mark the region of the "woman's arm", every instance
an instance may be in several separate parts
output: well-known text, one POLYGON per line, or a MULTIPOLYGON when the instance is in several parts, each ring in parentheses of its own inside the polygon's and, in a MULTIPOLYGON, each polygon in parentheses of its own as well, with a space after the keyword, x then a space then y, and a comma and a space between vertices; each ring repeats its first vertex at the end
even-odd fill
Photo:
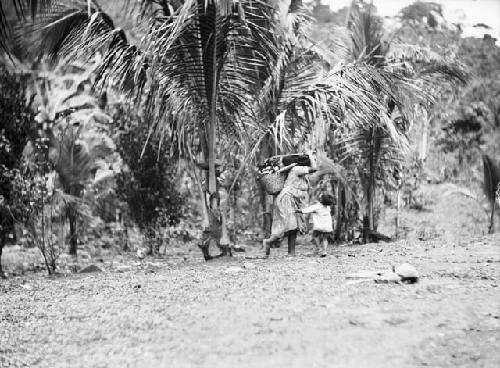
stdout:
POLYGON ((309 169, 309 173, 313 173, 319 170, 315 167, 310 167, 309 169))
POLYGON ((296 174, 300 177, 314 172, 316 171, 316 168, 311 167, 307 166, 298 166, 295 170, 296 174))
POLYGON ((293 167, 297 166, 297 163, 293 163, 289 165, 284 167, 276 172, 280 173, 285 172, 286 172, 292 169, 293 167))

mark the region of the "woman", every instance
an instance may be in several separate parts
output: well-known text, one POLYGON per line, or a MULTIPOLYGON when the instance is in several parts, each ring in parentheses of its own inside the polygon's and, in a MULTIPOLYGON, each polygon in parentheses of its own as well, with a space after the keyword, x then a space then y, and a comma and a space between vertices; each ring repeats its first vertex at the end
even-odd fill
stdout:
POLYGON ((279 170, 279 172, 288 172, 287 178, 281 191, 277 197, 273 212, 273 220, 271 232, 271 236, 267 239, 263 239, 263 245, 266 251, 266 256, 270 256, 270 250, 271 244, 286 235, 288 239, 288 253, 295 256, 295 244, 298 231, 305 232, 306 228, 306 224, 303 215, 296 212, 303 206, 306 201, 308 185, 308 181, 306 175, 316 171, 316 161, 314 156, 309 155, 308 166, 300 166, 296 163, 290 164, 279 170))

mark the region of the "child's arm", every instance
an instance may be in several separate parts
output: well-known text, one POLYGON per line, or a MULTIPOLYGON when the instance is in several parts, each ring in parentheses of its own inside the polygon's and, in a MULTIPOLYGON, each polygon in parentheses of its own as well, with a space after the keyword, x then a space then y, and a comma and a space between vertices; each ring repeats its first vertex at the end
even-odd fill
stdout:
POLYGON ((297 210, 297 212, 304 213, 302 214, 307 214, 315 212, 321 207, 318 207, 322 205, 318 204, 315 204, 310 206, 309 206, 305 208, 297 210))

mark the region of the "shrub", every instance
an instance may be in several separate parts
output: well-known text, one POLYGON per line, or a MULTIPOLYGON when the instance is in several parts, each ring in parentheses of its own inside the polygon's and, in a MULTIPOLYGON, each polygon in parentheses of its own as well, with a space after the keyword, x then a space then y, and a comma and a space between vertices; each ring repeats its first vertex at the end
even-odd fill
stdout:
POLYGON ((126 167, 117 177, 117 191, 120 198, 128 204, 129 217, 137 224, 146 237, 150 239, 154 238, 158 228, 178 224, 183 215, 184 206, 186 201, 181 196, 176 186, 176 169, 173 160, 168 156, 169 148, 166 142, 161 142, 159 138, 152 137, 148 140, 148 129, 139 116, 130 114, 123 109, 119 109, 115 115, 116 122, 126 131, 120 135, 117 146, 126 167))

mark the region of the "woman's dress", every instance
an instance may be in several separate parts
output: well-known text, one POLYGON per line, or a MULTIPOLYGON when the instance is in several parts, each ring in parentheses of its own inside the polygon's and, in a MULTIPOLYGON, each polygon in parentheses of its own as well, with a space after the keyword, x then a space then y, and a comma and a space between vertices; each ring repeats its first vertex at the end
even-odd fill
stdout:
POLYGON ((302 207, 306 203, 308 184, 306 176, 309 172, 310 167, 306 166, 294 166, 289 172, 283 188, 277 197, 273 212, 272 234, 280 237, 284 235, 289 231, 296 230, 302 232, 306 232, 306 224, 303 214, 294 212, 302 207))

